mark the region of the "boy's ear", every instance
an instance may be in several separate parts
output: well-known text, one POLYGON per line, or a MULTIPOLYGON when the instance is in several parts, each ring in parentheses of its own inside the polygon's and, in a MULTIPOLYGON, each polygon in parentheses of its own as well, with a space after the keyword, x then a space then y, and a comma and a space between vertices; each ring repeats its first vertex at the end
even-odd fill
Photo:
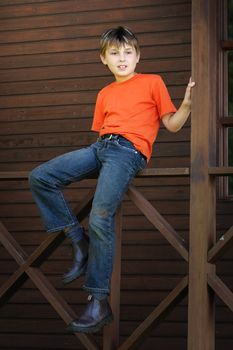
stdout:
POLYGON ((138 53, 137 58, 137 63, 139 63, 140 59, 140 53, 138 53))
POLYGON ((100 58, 103 64, 106 65, 107 65, 107 63, 104 56, 102 55, 100 55, 100 58))

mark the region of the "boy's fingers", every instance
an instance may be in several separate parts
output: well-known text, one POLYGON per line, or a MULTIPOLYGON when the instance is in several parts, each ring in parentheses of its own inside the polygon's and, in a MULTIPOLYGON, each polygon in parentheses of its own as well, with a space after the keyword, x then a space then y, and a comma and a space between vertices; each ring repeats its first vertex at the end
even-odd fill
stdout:
POLYGON ((189 80, 188 87, 194 87, 195 86, 195 82, 192 81, 192 77, 190 77, 189 80))
POLYGON ((194 87, 195 86, 195 82, 190 82, 188 85, 188 87, 194 87))

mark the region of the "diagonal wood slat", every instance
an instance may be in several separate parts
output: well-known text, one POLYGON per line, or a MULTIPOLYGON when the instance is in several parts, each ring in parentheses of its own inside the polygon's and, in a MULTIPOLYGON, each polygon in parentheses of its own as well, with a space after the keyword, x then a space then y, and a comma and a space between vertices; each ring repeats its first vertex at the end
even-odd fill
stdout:
POLYGON ((0 241, 5 248, 16 261, 19 265, 22 265, 27 257, 27 255, 18 243, 8 231, 4 225, 0 222, 0 241))
POLYGON ((143 195, 132 186, 130 186, 127 194, 134 203, 142 212, 147 218, 164 236, 169 242, 179 253, 187 262, 188 260, 188 252, 185 246, 185 241, 177 233, 172 227, 160 214, 149 202, 143 195))
POLYGON ((0 290, 0 305, 2 305, 6 303, 11 297, 22 285, 26 280, 28 277, 25 271, 24 267, 20 266, 22 267, 19 268, 1 285, 0 290))
POLYGON ((57 233, 53 233, 48 235, 46 239, 39 245, 25 262, 24 264, 25 268, 30 266, 31 265, 35 265, 37 266, 43 261, 50 255, 51 255, 54 250, 63 242, 65 238, 65 234, 63 232, 59 232, 57 233))
POLYGON ((85 197, 83 201, 82 201, 74 208, 74 212, 77 216, 79 221, 81 222, 89 213, 91 208, 92 203, 95 192, 95 188, 92 188, 85 197))
POLYGON ((208 274, 208 284, 224 303, 229 307, 232 312, 233 310, 233 293, 223 282, 216 274, 210 274, 212 273, 208 274))
MULTIPOLYGON (((56 249, 59 244, 64 240, 65 236, 61 233, 56 233, 58 234, 53 234, 48 236, 34 252, 28 257, 26 261, 20 263, 21 266, 16 270, 0 288, 0 301, 1 303, 5 302, 13 295, 15 291, 21 287, 21 285, 27 280, 28 276, 25 272, 30 265, 37 265, 41 262, 56 249)), ((12 237, 11 239, 11 244, 18 244, 12 237)), ((24 254, 26 259, 27 254, 23 251, 20 252, 24 254)), ((6 231, 9 232, 5 229, 6 231)))
MULTIPOLYGON (((59 244, 66 238, 63 232, 55 233, 47 236, 47 237, 41 244, 29 257, 26 253, 0 221, 0 241, 10 254, 20 266, 0 288, 0 303, 2 304, 6 302, 26 280, 29 277, 64 321, 68 325, 76 316, 76 315, 66 302, 52 285, 47 278, 38 268, 32 267, 32 265, 37 265, 41 262, 56 249, 59 244)), ((80 216, 80 220, 83 220, 88 213, 89 208, 90 208, 93 196, 93 191, 91 191, 85 199, 75 210, 78 214, 76 215, 80 216)), ((92 350, 98 350, 99 348, 94 340, 84 334, 79 334, 75 334, 86 348, 92 350)))
MULTIPOLYGON (((20 266, 0 288, 0 300, 1 304, 5 303, 25 281, 29 277, 67 325, 77 316, 67 303, 53 286, 48 279, 37 266, 49 256, 65 238, 64 232, 61 232, 49 235, 29 257, 1 222, 0 224, 0 241, 20 266)), ((188 279, 186 276, 174 289, 154 310, 146 319, 120 347, 119 350, 127 349, 131 349, 143 341, 143 340, 154 326, 159 323, 186 294, 188 285, 188 279)), ((181 255, 186 260, 188 260, 188 252, 184 245, 184 241, 171 226, 143 196, 134 188, 130 187, 128 194, 131 200, 135 203, 148 219, 165 237, 181 255)), ((119 323, 120 265, 121 255, 120 251, 122 224, 120 211, 118 217, 118 251, 117 266, 115 265, 112 279, 111 296, 110 300, 116 318, 113 324, 107 327, 104 331, 104 338, 103 345, 105 350, 117 349, 119 341, 119 323)), ((80 222, 89 214, 91 207, 95 189, 92 189, 80 204, 73 209, 80 222)), ((98 350, 99 348, 96 342, 91 337, 84 334, 76 333, 76 335, 84 346, 90 350, 98 350)), ((156 176, 183 176, 188 174, 187 169, 175 171, 156 172, 156 176)), ((139 176, 155 176, 154 171, 150 174, 142 174, 139 176)))
POLYGON ((168 295, 152 312, 135 330, 129 337, 117 350, 123 350, 134 349, 140 345, 144 339, 153 328, 165 318, 168 313, 187 295, 188 287, 188 278, 186 275, 178 284, 168 295))
POLYGON ((233 225, 221 238, 209 251, 208 254, 208 261, 209 263, 213 263, 222 256, 225 252, 233 243, 233 225))
MULTIPOLYGON (((68 325, 73 319, 78 318, 74 312, 70 307, 53 286, 49 281, 39 269, 30 267, 27 271, 27 273, 31 279, 40 291, 53 307, 60 316, 65 322, 68 325)), ((84 334, 77 333, 75 334, 86 347, 89 350, 99 350, 98 346, 84 334)))
MULTIPOLYGON (((1 287, 0 292, 1 302, 8 300, 11 295, 24 283, 25 279, 25 272, 53 307, 57 311, 60 316, 67 324, 71 322, 76 316, 75 314, 65 301, 59 294, 57 291, 39 269, 31 267, 30 268, 30 264, 34 262, 40 255, 44 253, 44 249, 50 247, 52 242, 61 235, 60 233, 56 234, 52 237, 49 236, 36 250, 26 261, 22 261, 22 255, 27 256, 25 252, 21 248, 19 249, 18 243, 14 239, 1 223, 1 229, 4 228, 4 233, 5 237, 7 236, 10 240, 7 245, 9 252, 15 252, 14 248, 17 247, 17 257, 13 256, 17 262, 19 261, 21 266, 1 287), (18 255, 18 251, 20 251, 20 260, 18 255)), ((78 337, 83 344, 88 347, 86 348, 92 350, 97 350, 98 348, 87 336, 83 335, 77 334, 78 337)))

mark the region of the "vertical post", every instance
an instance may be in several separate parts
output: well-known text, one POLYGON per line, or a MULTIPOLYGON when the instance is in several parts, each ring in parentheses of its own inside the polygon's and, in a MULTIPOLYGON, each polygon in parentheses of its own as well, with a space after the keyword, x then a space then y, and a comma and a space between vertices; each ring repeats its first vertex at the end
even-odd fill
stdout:
POLYGON ((118 348, 119 342, 119 332, 120 310, 120 295, 121 273, 121 255, 122 233, 122 208, 120 207, 116 215, 116 252, 113 270, 111 284, 110 302, 111 306, 114 316, 114 322, 104 328, 103 341, 103 350, 114 350, 118 348))
POLYGON ((217 4, 218 0, 192 0, 192 75, 196 85, 193 92, 191 121, 192 125, 191 138, 190 211, 190 244, 189 267, 189 289, 188 312, 188 350, 215 350, 215 328, 214 305, 214 295, 208 286, 207 275, 209 271, 214 271, 215 267, 207 263, 207 255, 209 247, 215 242, 216 198, 215 180, 209 176, 208 171, 210 165, 216 165, 216 106, 217 50, 217 4))

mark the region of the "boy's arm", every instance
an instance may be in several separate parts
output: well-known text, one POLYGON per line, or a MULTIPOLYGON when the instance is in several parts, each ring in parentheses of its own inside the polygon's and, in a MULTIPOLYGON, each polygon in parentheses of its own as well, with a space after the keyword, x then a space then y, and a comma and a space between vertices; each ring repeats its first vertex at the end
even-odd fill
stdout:
POLYGON ((185 94, 183 101, 176 113, 172 113, 164 115, 162 118, 163 123, 168 130, 172 132, 176 132, 180 130, 185 123, 188 118, 191 111, 191 89, 195 86, 195 82, 192 82, 190 78, 185 94))

